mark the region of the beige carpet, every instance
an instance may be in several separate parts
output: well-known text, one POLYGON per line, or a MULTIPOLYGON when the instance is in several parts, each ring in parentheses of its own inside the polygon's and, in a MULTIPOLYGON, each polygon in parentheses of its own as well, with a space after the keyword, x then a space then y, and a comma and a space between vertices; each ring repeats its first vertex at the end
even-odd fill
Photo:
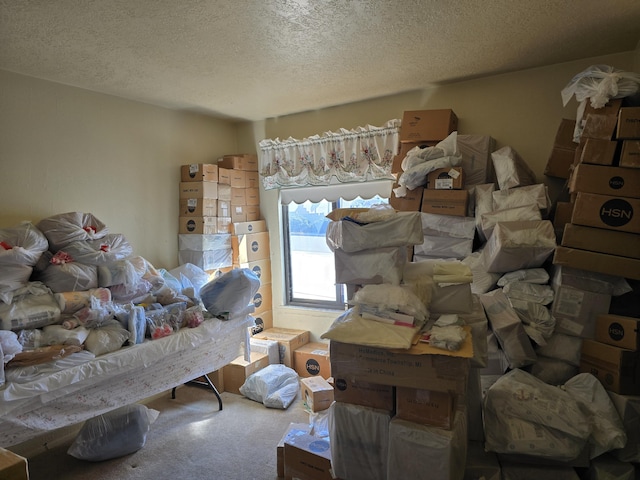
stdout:
POLYGON ((262 404, 231 393, 222 393, 223 409, 219 412, 217 399, 211 391, 197 386, 186 385, 177 388, 176 399, 172 399, 170 391, 146 405, 161 412, 151 427, 143 448, 132 454, 115 459, 95 463, 76 459, 67 454, 70 442, 28 459, 31 480, 114 480, 127 479, 140 480, 185 479, 254 480, 277 480, 276 459, 276 447, 290 423, 307 423, 310 419, 308 412, 304 410, 300 394, 287 410, 266 408, 262 404))

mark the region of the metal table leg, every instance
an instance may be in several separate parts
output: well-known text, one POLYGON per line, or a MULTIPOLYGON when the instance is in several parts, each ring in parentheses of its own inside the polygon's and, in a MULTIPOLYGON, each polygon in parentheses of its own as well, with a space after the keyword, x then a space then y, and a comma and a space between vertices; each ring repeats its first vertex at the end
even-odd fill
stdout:
MULTIPOLYGON (((219 410, 223 410, 223 405, 221 397, 217 389, 213 383, 210 379, 206 373, 199 378, 204 378, 204 381, 196 379, 186 382, 186 385, 192 384, 193 385, 200 386, 211 389, 216 396, 218 400, 219 404, 219 410)), ((172 399, 176 398, 176 386, 172 390, 172 399)))

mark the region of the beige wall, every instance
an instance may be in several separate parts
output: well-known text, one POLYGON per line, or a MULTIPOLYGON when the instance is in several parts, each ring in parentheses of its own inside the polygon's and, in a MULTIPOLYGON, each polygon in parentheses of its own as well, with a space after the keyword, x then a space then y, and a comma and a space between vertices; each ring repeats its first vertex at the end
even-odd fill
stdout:
POLYGON ((132 246, 135 254, 143 256, 158 268, 172 269, 177 266, 178 188, 181 164, 212 162, 220 155, 237 152, 236 126, 228 122, 201 115, 175 111, 0 71, 0 228, 12 226, 21 220, 37 221, 51 215, 73 211, 91 213, 106 225, 111 233, 122 233, 132 246))

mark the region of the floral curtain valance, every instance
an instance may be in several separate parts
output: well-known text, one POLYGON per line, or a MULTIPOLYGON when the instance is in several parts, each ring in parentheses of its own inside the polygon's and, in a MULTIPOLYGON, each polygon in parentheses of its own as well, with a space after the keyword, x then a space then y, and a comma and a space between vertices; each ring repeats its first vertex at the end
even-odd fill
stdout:
POLYGON ((260 170, 265 190, 280 188, 325 185, 330 185, 333 176, 340 182, 360 182, 384 179, 392 180, 396 178, 391 174, 392 161, 398 150, 400 119, 389 120, 383 127, 366 126, 350 130, 342 129, 338 132, 326 132, 321 136, 317 135, 300 140, 290 138, 284 141, 267 139, 260 142, 260 170))

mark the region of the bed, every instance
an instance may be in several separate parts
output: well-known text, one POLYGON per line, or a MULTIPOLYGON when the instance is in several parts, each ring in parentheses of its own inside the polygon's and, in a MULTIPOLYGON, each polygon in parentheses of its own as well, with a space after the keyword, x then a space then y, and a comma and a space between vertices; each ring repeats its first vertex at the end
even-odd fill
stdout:
POLYGON ((37 372, 26 367, 22 371, 10 372, 15 380, 8 382, 0 388, 0 447, 10 447, 63 427, 71 426, 116 408, 151 397, 221 368, 240 355, 243 347, 247 352, 248 332, 254 321, 251 315, 230 320, 208 319, 195 328, 183 328, 172 335, 130 346, 93 358, 85 352, 75 353, 37 372))

